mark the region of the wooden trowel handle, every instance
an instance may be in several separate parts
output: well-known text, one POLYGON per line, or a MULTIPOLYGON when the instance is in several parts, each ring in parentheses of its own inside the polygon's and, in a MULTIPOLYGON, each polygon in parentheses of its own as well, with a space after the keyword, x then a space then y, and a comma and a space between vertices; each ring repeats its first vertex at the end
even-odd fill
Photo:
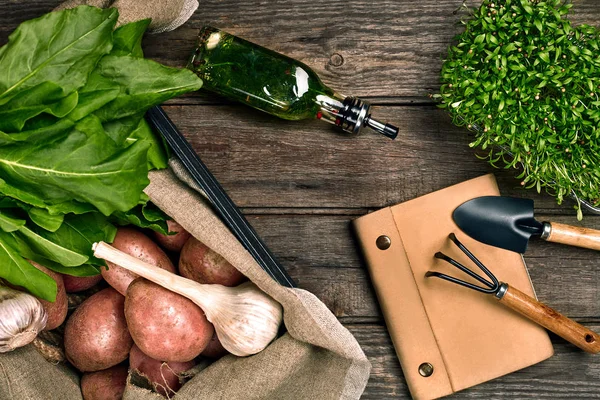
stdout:
POLYGON ((551 227, 549 235, 546 239, 547 241, 569 245, 586 248, 597 250, 600 250, 600 230, 589 229, 581 227, 578 227, 552 222, 549 223, 551 227))
POLYGON ((503 304, 516 311, 549 330, 583 350, 590 353, 596 354, 600 352, 600 336, 594 332, 561 314, 555 310, 542 303, 513 287, 503 284, 508 288, 499 301, 503 304))

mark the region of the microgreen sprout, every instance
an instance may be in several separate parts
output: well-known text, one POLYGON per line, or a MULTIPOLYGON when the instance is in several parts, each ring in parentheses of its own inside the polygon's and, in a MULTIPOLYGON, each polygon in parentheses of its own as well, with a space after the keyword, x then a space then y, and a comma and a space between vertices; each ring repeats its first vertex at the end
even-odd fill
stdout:
POLYGON ((524 188, 535 188, 539 192, 544 188, 560 202, 571 194, 596 206, 600 206, 600 53, 597 29, 588 25, 572 26, 566 16, 572 5, 560 0, 484 0, 465 23, 465 31, 456 38, 456 44, 451 46, 442 68, 440 93, 433 96, 441 102, 440 107, 447 109, 456 125, 467 127, 477 135, 471 146, 482 149, 493 166, 521 169, 518 178, 524 188))

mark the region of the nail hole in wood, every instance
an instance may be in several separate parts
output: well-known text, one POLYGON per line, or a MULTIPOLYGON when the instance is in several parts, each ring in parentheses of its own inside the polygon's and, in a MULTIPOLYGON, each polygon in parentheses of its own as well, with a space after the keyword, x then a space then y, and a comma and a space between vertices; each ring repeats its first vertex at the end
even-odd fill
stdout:
POLYGON ((338 53, 335 53, 331 55, 329 62, 329 64, 335 67, 339 67, 343 65, 344 63, 344 59, 342 55, 338 53))
POLYGON ((595 341, 594 337, 590 334, 587 334, 585 337, 586 342, 589 343, 594 343, 595 341))

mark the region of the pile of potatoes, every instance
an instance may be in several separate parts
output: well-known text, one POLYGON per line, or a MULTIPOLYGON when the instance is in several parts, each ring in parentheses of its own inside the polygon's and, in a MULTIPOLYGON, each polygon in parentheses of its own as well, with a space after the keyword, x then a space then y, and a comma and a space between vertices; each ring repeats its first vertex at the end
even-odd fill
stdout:
MULTIPOLYGON (((42 302, 49 315, 47 330, 55 329, 63 323, 67 315, 67 294, 107 286, 86 299, 70 316, 64 328, 65 355, 69 362, 82 372, 81 387, 84 400, 109 400, 122 398, 129 369, 144 377, 155 391, 169 398, 181 387, 181 373, 192 369, 201 358, 217 359, 228 353, 220 344, 213 327, 201 309, 189 300, 140 277, 112 263, 108 263, 108 268, 103 268, 100 276, 81 278, 58 274, 36 265, 55 279, 59 288, 56 303, 42 302)), ((201 283, 237 286, 247 279, 222 257, 194 238, 175 222, 169 220, 169 230, 177 233, 169 236, 153 233, 157 244, 142 232, 126 227, 120 228, 112 245, 119 250, 164 269, 201 283), (179 260, 177 269, 172 260, 179 260)))

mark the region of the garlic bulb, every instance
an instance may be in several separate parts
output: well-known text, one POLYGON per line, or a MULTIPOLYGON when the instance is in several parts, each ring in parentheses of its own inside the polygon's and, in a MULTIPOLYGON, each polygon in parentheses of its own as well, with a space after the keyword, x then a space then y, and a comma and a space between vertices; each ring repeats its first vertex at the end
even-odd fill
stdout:
POLYGON ((277 335, 282 319, 282 306, 249 281, 236 287, 227 287, 219 285, 207 285, 213 296, 213 304, 204 306, 196 302, 205 312, 208 320, 214 324, 217 335, 223 347, 233 354, 239 356, 248 356, 262 351, 277 335))
POLYGON ((118 250, 101 241, 93 246, 95 256, 118 265, 172 291, 189 299, 204 310, 208 320, 213 324, 218 337, 223 347, 231 353, 238 356, 246 356, 258 353, 268 346, 277 336, 283 317, 283 311, 281 305, 249 281, 237 287, 227 287, 219 285, 200 284, 144 262, 118 250))
POLYGON ((45 328, 47 319, 47 314, 38 299, 28 294, 2 286, 0 286, 0 353, 8 352, 28 344, 34 340, 38 334, 45 328))

